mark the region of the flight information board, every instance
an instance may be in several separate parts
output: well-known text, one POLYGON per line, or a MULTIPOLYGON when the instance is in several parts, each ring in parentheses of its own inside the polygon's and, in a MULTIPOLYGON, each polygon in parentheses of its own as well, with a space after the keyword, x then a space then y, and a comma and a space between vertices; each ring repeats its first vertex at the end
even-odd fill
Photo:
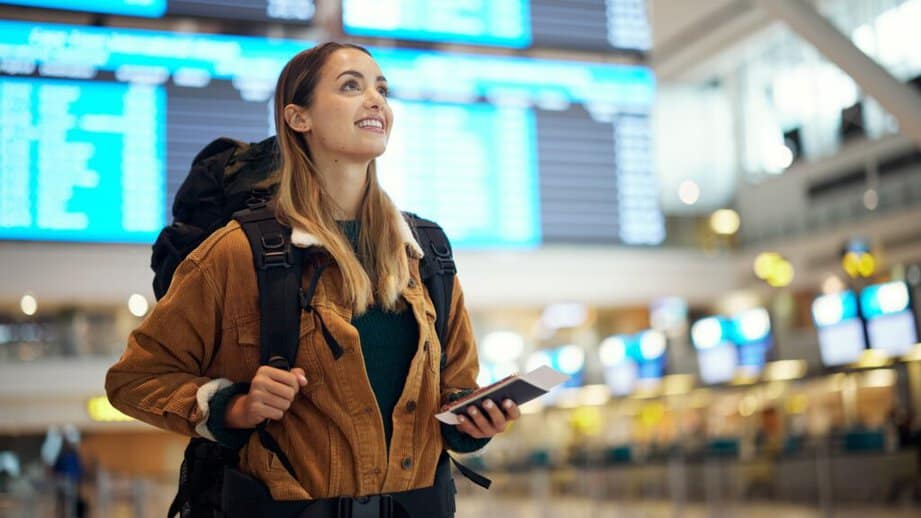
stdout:
POLYGON ((437 221, 454 236, 460 236, 466 247, 489 247, 497 241, 519 245, 538 245, 540 240, 534 140, 535 124, 533 112, 522 108, 500 107, 484 103, 467 105, 393 100, 394 121, 405 130, 396 132, 380 161, 381 183, 399 206, 408 207, 437 221), (419 135, 429 135, 429 140, 418 139, 419 135))
POLYGON ((263 22, 303 23, 311 21, 314 17, 316 9, 314 0, 209 0, 5 0, 2 4, 10 4, 37 7, 155 18, 167 15, 183 15, 235 20, 263 22))
POLYGON ((150 242, 164 222, 165 187, 162 181, 164 93, 160 87, 118 83, 32 80, 0 78, 0 215, 0 235, 6 238, 150 242))
MULTIPOLYGON (((221 135, 254 142, 274 133, 271 100, 277 75, 290 57, 313 44, 304 41, 11 22, 0 22, 0 71, 4 160, 0 165, 0 239, 48 239, 148 243, 169 219, 167 210, 196 153, 211 140, 221 135), (54 134, 59 151, 79 158, 73 166, 41 150, 47 134, 54 134), (53 176, 65 179, 66 189, 46 180, 53 176)), ((457 247, 528 247, 551 242, 658 244, 664 239, 664 225, 652 168, 649 113, 655 88, 651 70, 641 67, 381 48, 371 50, 388 79, 396 118, 388 152, 378 161, 381 182, 401 207, 441 222, 457 247)))
POLYGON ((602 51, 614 49, 638 51, 647 51, 651 45, 651 35, 645 0, 522 0, 342 0, 342 20, 344 32, 351 35, 392 38, 409 40, 496 46, 515 48, 542 47, 602 51))
POLYGON ((160 17, 165 13, 167 0, 4 0, 1 4, 7 4, 57 9, 104 13, 108 14, 125 15, 145 17, 160 17))
POLYGON ((520 48, 530 45, 529 4, 526 0, 417 0, 343 0, 342 5, 343 28, 347 34, 362 36, 382 36, 401 39, 479 44, 520 48))

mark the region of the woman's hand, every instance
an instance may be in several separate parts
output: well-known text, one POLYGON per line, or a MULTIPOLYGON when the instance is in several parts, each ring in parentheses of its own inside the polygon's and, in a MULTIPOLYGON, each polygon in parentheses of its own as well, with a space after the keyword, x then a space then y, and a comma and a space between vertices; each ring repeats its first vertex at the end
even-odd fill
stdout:
POLYGON ((477 406, 470 406, 467 411, 467 416, 459 415, 457 429, 475 438, 488 438, 504 431, 510 422, 520 418, 520 412, 518 407, 510 398, 503 401, 501 410, 493 401, 487 399, 482 403, 483 411, 479 410, 477 406))
POLYGON ((253 428, 266 419, 280 420, 288 409, 301 387, 306 386, 307 382, 304 370, 300 368, 295 368, 287 371, 264 365, 259 368, 251 382, 250 389, 247 394, 234 397, 229 403, 225 416, 226 426, 230 428, 253 428))

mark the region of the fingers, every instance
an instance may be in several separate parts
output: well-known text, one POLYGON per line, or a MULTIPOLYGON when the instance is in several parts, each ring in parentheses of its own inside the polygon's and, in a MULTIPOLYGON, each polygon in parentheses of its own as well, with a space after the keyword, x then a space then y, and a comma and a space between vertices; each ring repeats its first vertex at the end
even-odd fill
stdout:
POLYGON ((266 419, 275 420, 280 420, 284 415, 285 410, 265 404, 266 403, 259 401, 252 401, 252 412, 258 417, 257 422, 260 422, 266 419))
POLYGON ((251 393, 250 395, 254 402, 264 405, 264 406, 282 411, 288 410, 292 402, 291 400, 270 394, 259 392, 251 393))
POLYGON ((489 437, 495 434, 495 432, 491 424, 487 418, 475 405, 468 408, 467 413, 470 422, 475 426, 476 432, 474 436, 480 438, 485 437, 489 437))
POLYGON ((295 375, 300 386, 302 387, 307 385, 308 380, 307 380, 305 371, 301 368, 298 367, 291 369, 290 373, 295 375))
POLYGON ((458 425, 456 426, 457 430, 474 438, 483 438, 485 437, 472 420, 468 418, 463 415, 458 415, 458 425))
POLYGON ((507 420, 517 420, 521 415, 520 410, 517 404, 513 401, 507 398, 502 404, 503 409, 505 413, 507 420))
POLYGON ((300 368, 295 368, 290 371, 286 371, 268 366, 261 366, 257 371, 251 383, 246 403, 247 421, 257 423, 266 419, 279 420, 289 408, 301 387, 305 386, 307 382, 304 370, 300 368))
POLYGON ((301 385, 300 379, 302 376, 306 384, 306 378, 303 369, 299 368, 292 369, 291 371, 286 371, 268 366, 262 366, 257 370, 256 377, 263 376, 277 383, 291 387, 294 392, 298 391, 301 385))
POLYGON ((496 433, 500 433, 504 431, 506 427, 506 418, 501 409, 491 400, 486 400, 483 404, 484 409, 487 413, 493 429, 496 433))
POLYGON ((457 429, 462 432, 475 438, 491 437, 506 430, 509 422, 518 419, 520 415, 519 407, 511 400, 506 399, 503 403, 501 408, 490 400, 483 401, 483 411, 474 406, 468 407, 467 416, 459 415, 457 429))

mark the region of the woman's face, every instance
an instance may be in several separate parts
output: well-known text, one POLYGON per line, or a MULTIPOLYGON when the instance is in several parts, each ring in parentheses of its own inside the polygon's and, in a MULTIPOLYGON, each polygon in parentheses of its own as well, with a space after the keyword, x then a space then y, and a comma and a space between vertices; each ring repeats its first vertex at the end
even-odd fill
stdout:
POLYGON ((379 156, 385 151, 391 128, 393 115, 387 101, 387 83, 377 63, 368 55, 356 49, 344 48, 331 54, 321 70, 321 76, 315 89, 311 106, 301 111, 310 130, 304 135, 314 158, 344 159, 350 161, 369 161, 379 156))

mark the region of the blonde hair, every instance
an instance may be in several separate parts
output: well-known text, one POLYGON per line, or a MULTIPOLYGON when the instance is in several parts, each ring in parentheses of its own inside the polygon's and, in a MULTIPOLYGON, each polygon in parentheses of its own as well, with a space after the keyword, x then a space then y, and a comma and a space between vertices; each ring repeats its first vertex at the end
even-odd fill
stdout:
POLYGON ((400 228, 402 217, 391 200, 378 183, 375 160, 370 163, 358 216, 360 232, 356 253, 334 218, 334 206, 311 159, 310 151, 303 136, 288 126, 284 118, 284 107, 289 104, 309 107, 324 64, 332 53, 342 48, 353 48, 370 55, 366 49, 355 45, 330 42, 299 53, 287 63, 280 75, 275 92, 275 120, 281 161, 276 177, 279 182, 276 207, 278 219, 288 225, 300 227, 318 237, 337 263, 342 277, 343 297, 357 315, 364 313, 373 302, 391 312, 404 307, 399 295, 410 279, 408 259, 400 228))

